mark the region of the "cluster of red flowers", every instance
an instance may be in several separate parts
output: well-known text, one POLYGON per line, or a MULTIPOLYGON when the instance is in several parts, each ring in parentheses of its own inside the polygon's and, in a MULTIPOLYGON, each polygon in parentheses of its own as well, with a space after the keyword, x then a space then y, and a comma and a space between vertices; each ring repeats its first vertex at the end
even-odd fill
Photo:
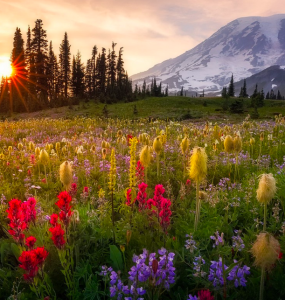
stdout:
MULTIPOLYGON (((20 257, 19 258, 19 262, 21 263, 19 267, 25 270, 26 272, 24 275, 24 279, 28 281, 31 281, 37 275, 38 271, 43 265, 45 260, 48 255, 48 252, 43 248, 45 247, 37 247, 36 249, 32 249, 27 251, 23 251, 20 257)), ((35 242, 35 237, 29 237, 34 239, 35 242)), ((33 242, 32 245, 34 245, 33 242)))
POLYGON ((72 183, 71 186, 70 194, 71 196, 75 196, 77 193, 77 184, 76 183, 72 183))
POLYGON ((12 199, 9 203, 9 207, 7 211, 10 222, 9 224, 10 228, 9 233, 13 236, 14 240, 24 246, 24 241, 28 251, 23 251, 19 257, 20 267, 26 271, 24 275, 24 280, 30 281, 37 275, 39 268, 43 266, 45 260, 49 253, 42 247, 38 247, 34 250, 34 246, 36 242, 36 238, 32 236, 25 238, 24 230, 28 228, 31 222, 35 224, 36 216, 36 200, 31 197, 27 201, 23 202, 17 199, 12 199))
MULTIPOLYGON (((170 211, 171 201, 163 197, 165 191, 164 187, 160 184, 155 186, 154 197, 151 199, 146 200, 147 196, 146 192, 147 184, 143 183, 138 185, 139 191, 135 200, 138 202, 139 210, 140 211, 147 209, 151 210, 151 214, 157 215, 157 217, 165 233, 170 223, 170 218, 172 214, 171 209, 170 211)), ((126 196, 127 200, 126 205, 131 205, 131 189, 129 189, 126 196)))
POLYGON ((144 170, 145 169, 143 165, 142 165, 140 161, 138 161, 137 164, 136 171, 136 175, 138 184, 140 184, 144 182, 145 175, 144 170))
POLYGON ((10 221, 9 225, 11 229, 7 231, 13 236, 13 237, 15 241, 21 244, 23 244, 25 239, 24 230, 29 227, 30 222, 35 222, 36 218, 36 211, 35 207, 36 205, 36 201, 34 198, 30 198, 25 202, 21 202, 21 200, 16 199, 12 199, 9 203, 9 207, 7 211, 8 215, 8 218, 10 221))
POLYGON ((138 185, 139 191, 137 195, 136 200, 138 201, 139 205, 139 209, 140 211, 146 208, 146 200, 147 196, 146 192, 147 184, 146 185, 143 181, 142 183, 138 185))
POLYGON ((59 208, 61 212, 57 215, 58 214, 52 214, 50 218, 50 223, 52 226, 49 230, 52 234, 52 239, 54 243, 54 244, 58 249, 62 249, 66 242, 64 238, 65 231, 62 227, 61 223, 58 223, 58 219, 60 220, 65 227, 66 231, 67 230, 71 217, 73 213, 71 210, 71 203, 72 199, 68 192, 64 191, 59 194, 58 197, 59 200, 55 203, 59 208))

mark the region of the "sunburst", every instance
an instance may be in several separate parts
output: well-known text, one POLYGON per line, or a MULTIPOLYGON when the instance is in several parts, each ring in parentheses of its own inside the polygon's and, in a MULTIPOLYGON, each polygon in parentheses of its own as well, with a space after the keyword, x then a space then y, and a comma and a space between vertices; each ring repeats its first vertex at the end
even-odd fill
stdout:
POLYGON ((12 76, 13 74, 13 69, 8 57, 3 57, 5 58, 0 59, 0 78, 2 77, 6 77, 8 78, 12 76))

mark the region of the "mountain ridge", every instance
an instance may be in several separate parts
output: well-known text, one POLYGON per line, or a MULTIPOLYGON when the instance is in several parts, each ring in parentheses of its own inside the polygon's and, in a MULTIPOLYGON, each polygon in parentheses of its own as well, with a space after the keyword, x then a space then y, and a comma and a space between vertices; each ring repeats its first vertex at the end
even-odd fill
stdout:
POLYGON ((142 85, 144 79, 148 85, 155 76, 158 83, 161 82, 163 87, 169 86, 169 92, 178 92, 183 85, 185 91, 200 92, 204 89, 206 94, 217 94, 221 92, 222 87, 228 84, 233 73, 236 81, 249 77, 273 65, 285 65, 285 14, 278 14, 268 17, 245 17, 234 20, 222 27, 207 39, 193 48, 174 58, 169 59, 155 65, 146 71, 131 76, 134 84, 142 85))

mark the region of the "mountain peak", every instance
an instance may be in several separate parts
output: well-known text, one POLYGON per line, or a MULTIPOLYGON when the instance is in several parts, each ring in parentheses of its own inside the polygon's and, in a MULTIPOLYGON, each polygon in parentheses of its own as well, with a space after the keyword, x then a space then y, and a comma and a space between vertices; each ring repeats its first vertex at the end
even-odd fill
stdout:
POLYGON ((234 80, 237 81, 257 73, 273 65, 285 65, 285 14, 279 14, 266 17, 244 17, 234 20, 221 28, 207 39, 192 49, 175 58, 167 60, 158 64, 146 71, 132 76, 133 82, 141 85, 145 79, 147 84, 150 83, 151 79, 155 76, 158 82, 162 81, 162 86, 169 85, 169 92, 176 92, 183 86, 185 91, 192 92, 200 92, 203 90, 209 94, 215 94, 220 93, 222 87, 228 85, 232 74, 234 75, 234 80))

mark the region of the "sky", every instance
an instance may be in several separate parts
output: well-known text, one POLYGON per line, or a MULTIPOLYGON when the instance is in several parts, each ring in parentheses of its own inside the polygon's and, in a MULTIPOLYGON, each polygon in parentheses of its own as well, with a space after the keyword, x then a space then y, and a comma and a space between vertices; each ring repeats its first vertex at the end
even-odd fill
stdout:
POLYGON ((48 40, 52 40, 55 53, 59 54, 59 46, 66 31, 71 45, 71 55, 75 55, 80 50, 84 63, 90 58, 93 46, 111 48, 112 42, 117 43, 116 49, 118 53, 120 47, 124 47, 124 54, 125 68, 130 76, 145 71, 158 63, 170 58, 174 58, 195 46, 210 36, 223 26, 235 19, 248 16, 269 16, 275 14, 285 13, 284 0, 197 0, 146 0, 142 1, 126 0, 11 0, 0 0, 0 77, 1 75, 1 63, 9 58, 12 48, 14 35, 16 27, 20 27, 25 41, 28 24, 33 29, 36 19, 42 19, 48 40))

